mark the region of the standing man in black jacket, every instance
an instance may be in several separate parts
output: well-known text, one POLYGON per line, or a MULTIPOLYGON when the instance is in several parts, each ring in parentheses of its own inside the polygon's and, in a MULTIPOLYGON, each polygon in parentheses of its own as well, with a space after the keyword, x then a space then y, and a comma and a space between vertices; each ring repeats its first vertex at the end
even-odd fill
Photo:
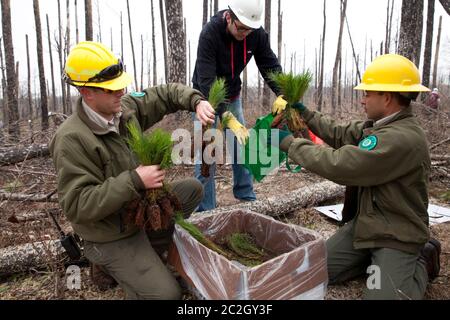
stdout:
MULTIPOLYGON (((222 78, 226 80, 228 99, 227 104, 221 106, 216 114, 219 118, 224 112, 229 111, 245 126, 245 122, 242 107, 242 101, 240 96, 242 81, 241 83, 240 75, 254 55, 259 70, 267 83, 275 94, 279 96, 279 91, 275 84, 269 80, 270 72, 281 72, 282 68, 275 54, 270 47, 269 36, 261 26, 262 22, 264 0, 230 0, 228 9, 217 13, 203 29, 200 35, 196 65, 193 77, 193 86, 207 97, 211 87, 216 78, 222 78)), ((236 140, 227 142, 229 151, 234 149, 233 158, 233 174, 234 180, 233 191, 235 198, 244 201, 253 201, 257 199, 254 192, 252 176, 243 166, 238 164, 237 158, 239 153, 236 140)), ((196 176, 203 184, 205 188, 205 195, 198 211, 210 210, 216 208, 215 180, 215 166, 211 166, 210 178, 203 177, 200 172, 200 165, 196 165, 196 176)))

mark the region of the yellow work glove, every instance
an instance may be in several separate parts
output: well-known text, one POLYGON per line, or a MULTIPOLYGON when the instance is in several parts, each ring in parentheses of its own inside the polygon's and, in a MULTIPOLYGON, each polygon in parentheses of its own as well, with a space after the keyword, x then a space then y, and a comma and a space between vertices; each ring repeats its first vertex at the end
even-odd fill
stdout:
POLYGON ((228 111, 223 114, 223 119, 222 124, 224 128, 227 128, 231 130, 234 134, 241 145, 245 145, 248 141, 249 137, 249 132, 236 118, 231 112, 228 111))
POLYGON ((283 112, 286 108, 288 103, 284 98, 283 96, 278 96, 278 97, 275 101, 272 108, 272 114, 275 116, 283 112))

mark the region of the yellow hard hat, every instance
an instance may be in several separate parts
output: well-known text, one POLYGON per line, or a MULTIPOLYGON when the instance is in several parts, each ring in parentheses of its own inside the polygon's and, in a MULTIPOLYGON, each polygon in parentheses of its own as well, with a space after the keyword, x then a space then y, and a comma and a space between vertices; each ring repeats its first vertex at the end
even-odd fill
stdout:
POLYGON ((66 82, 74 86, 81 87, 83 86, 103 88, 116 91, 123 89, 132 83, 132 79, 124 70, 122 61, 115 56, 111 51, 101 43, 86 41, 78 44, 72 49, 67 59, 65 67, 65 73, 64 77, 66 82))
POLYGON ((421 84, 420 74, 418 69, 412 61, 400 55, 394 54, 381 55, 371 63, 364 74, 361 84, 354 89, 357 90, 373 91, 388 92, 405 92, 409 93, 418 92, 429 92, 430 90, 421 84))

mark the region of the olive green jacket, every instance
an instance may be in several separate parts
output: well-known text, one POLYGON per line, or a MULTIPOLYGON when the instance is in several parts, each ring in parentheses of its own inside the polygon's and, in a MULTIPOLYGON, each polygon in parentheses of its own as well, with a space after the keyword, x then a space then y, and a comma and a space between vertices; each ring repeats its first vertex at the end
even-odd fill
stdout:
POLYGON ((171 84, 147 89, 143 93, 126 95, 122 99, 123 114, 120 120, 120 135, 113 132, 102 132, 98 125, 90 121, 83 110, 81 97, 77 104, 77 112, 64 122, 57 131, 50 145, 50 149, 57 172, 59 202, 68 219, 71 223, 75 232, 87 241, 105 243, 129 237, 139 231, 134 227, 128 227, 123 224, 124 207, 131 201, 140 197, 139 192, 146 188, 135 170, 139 166, 126 142, 127 135, 126 122, 136 120, 144 131, 163 119, 165 115, 181 110, 195 111, 195 106, 204 99, 200 92, 179 84, 171 84))
POLYGON ((339 184, 349 186, 358 186, 358 209, 355 220, 354 239, 354 249, 379 248, 390 248, 413 253, 417 253, 429 239, 428 218, 428 185, 431 163, 426 137, 410 107, 398 114, 386 124, 377 127, 369 126, 364 121, 355 121, 345 125, 341 125, 317 112, 306 110, 302 115, 311 131, 322 139, 331 147, 317 146, 308 140, 301 139, 283 141, 281 148, 289 153, 289 157, 308 170, 339 184))

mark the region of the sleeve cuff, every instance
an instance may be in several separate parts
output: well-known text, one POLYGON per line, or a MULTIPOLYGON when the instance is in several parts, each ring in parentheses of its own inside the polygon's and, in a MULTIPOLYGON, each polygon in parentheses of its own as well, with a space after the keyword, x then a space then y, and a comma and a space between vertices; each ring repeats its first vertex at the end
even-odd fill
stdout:
POLYGON ((302 118, 307 122, 309 122, 314 116, 315 112, 308 109, 305 109, 301 114, 302 118))
POLYGON ((289 149, 293 142, 294 142, 295 138, 291 135, 282 140, 282 141, 280 145, 280 150, 281 150, 286 153, 288 153, 289 149))
POLYGON ((131 177, 133 184, 138 192, 140 191, 144 191, 146 189, 144 184, 142 180, 137 173, 136 170, 132 170, 131 173, 131 177))
POLYGON ((194 112, 196 112, 196 108, 199 103, 206 100, 200 92, 196 91, 194 95, 192 96, 191 103, 191 110, 194 112))

